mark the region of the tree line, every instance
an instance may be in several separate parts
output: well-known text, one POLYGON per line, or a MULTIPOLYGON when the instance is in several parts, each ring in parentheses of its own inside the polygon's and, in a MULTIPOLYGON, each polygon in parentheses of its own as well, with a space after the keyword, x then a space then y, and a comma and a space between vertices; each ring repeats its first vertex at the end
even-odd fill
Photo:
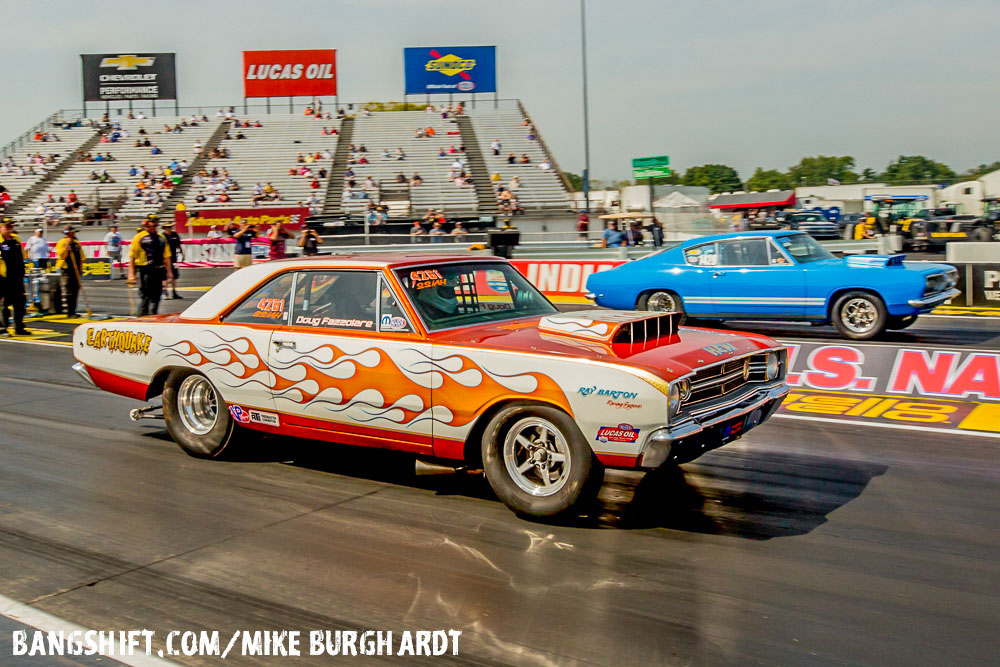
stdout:
MULTIPOLYGON (((802 186, 828 185, 834 183, 847 184, 877 182, 898 185, 924 183, 948 184, 959 181, 974 180, 989 172, 1000 169, 1000 161, 979 165, 959 174, 945 164, 923 156, 900 156, 880 172, 868 167, 856 172, 856 160, 851 156, 820 156, 803 157, 799 163, 783 171, 758 167, 745 182, 735 168, 721 164, 709 164, 691 167, 683 172, 675 172, 671 176, 653 179, 654 185, 669 184, 708 187, 712 193, 739 191, 765 191, 773 189, 791 189, 802 186)), ((645 179, 640 182, 626 180, 605 182, 591 179, 590 189, 619 189, 631 185, 648 183, 645 179)), ((583 190, 583 180, 580 175, 566 172, 566 176, 576 191, 583 190)))

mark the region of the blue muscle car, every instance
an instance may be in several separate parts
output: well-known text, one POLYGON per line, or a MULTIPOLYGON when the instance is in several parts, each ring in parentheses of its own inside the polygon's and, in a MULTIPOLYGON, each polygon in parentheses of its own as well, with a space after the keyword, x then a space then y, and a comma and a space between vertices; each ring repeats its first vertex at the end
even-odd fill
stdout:
POLYGON ((959 276, 956 268, 943 264, 903 262, 905 255, 835 257, 805 232, 767 231, 715 235, 687 241, 616 268, 591 275, 587 282, 588 297, 607 308, 686 312, 689 317, 703 319, 755 319, 833 323, 844 337, 861 340, 873 338, 886 329, 905 329, 921 314, 959 294, 954 288, 959 276))

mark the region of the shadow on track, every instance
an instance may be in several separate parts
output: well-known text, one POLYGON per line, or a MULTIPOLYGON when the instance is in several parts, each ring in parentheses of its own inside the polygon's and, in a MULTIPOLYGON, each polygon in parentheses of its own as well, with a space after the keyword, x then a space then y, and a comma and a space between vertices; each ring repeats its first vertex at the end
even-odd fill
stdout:
MULTIPOLYGON (((804 535, 825 523, 828 515, 861 495, 872 479, 885 473, 887 466, 814 455, 786 454, 730 450, 711 453, 682 467, 668 467, 646 474, 635 471, 608 470, 597 505, 574 518, 559 522, 569 527, 626 530, 664 528, 693 533, 724 535, 753 540, 804 535)), ((441 496, 460 496, 499 503, 483 475, 467 473, 419 476, 414 473, 414 455, 398 452, 248 434, 225 460, 244 463, 282 463, 307 469, 428 491, 441 496)), ((165 431, 148 432, 147 437, 170 440, 165 431)))

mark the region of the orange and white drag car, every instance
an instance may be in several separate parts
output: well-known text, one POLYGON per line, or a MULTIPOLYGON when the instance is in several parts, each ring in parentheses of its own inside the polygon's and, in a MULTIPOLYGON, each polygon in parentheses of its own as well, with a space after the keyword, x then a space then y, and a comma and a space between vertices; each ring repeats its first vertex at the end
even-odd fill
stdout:
POLYGON ((771 416, 787 393, 785 349, 767 337, 680 327, 679 314, 601 310, 561 313, 505 260, 481 257, 386 254, 282 260, 248 267, 230 275, 180 314, 82 325, 74 333, 75 369, 101 389, 144 401, 160 395, 168 431, 184 450, 197 457, 215 457, 238 441, 242 428, 317 440, 409 451, 424 458, 482 470, 501 500, 519 514, 541 517, 567 513, 597 493, 605 466, 648 469, 688 461, 743 434, 771 416))

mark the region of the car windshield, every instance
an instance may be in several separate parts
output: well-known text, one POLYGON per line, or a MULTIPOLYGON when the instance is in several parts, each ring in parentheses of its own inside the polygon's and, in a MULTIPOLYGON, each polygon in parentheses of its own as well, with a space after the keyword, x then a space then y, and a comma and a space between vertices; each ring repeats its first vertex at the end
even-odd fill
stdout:
POLYGON ((505 263, 478 263, 429 265, 396 270, 396 274, 407 296, 429 330, 508 320, 522 317, 555 314, 558 310, 513 267, 505 263))
POLYGON ((810 236, 806 234, 796 234, 792 235, 782 236, 777 239, 778 243, 799 263, 807 263, 821 260, 834 259, 834 256, 824 248, 815 240, 810 236))

